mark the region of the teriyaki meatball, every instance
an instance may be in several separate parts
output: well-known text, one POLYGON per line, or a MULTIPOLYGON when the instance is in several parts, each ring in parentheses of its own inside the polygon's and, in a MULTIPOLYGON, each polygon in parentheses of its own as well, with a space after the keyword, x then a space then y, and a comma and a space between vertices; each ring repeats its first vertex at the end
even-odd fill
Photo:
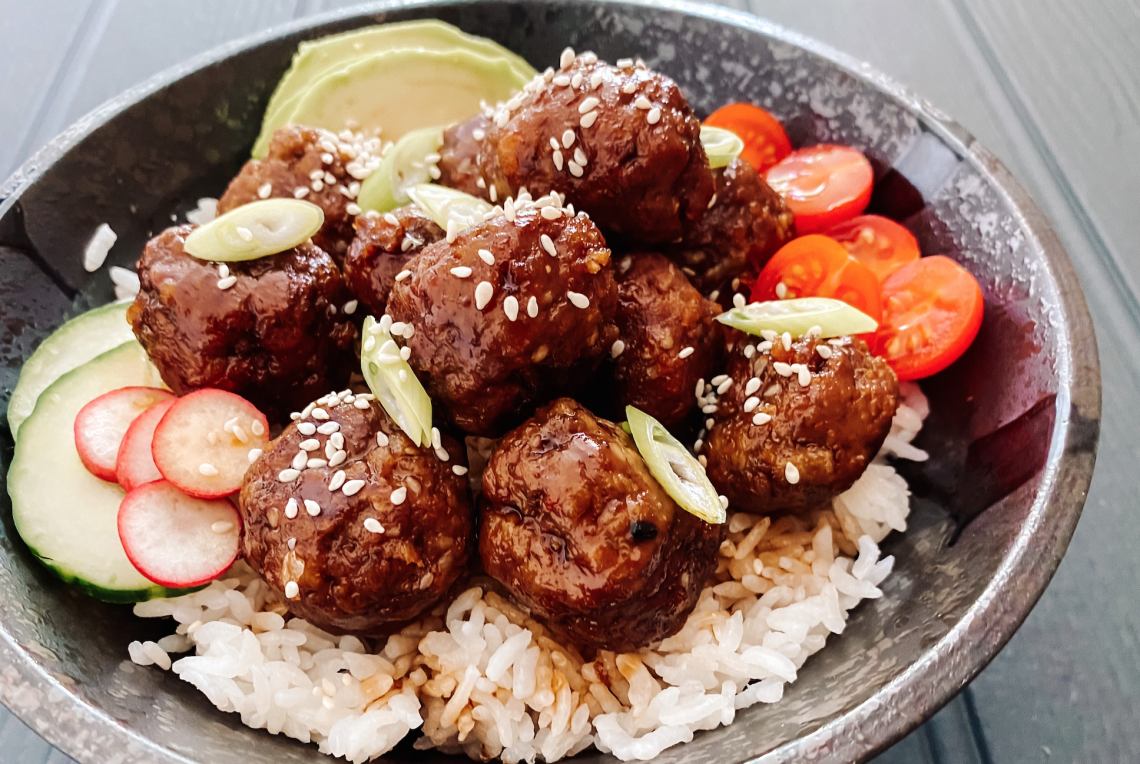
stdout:
POLYGON ((598 61, 594 54, 582 54, 527 86, 524 91, 489 115, 447 131, 441 153, 449 160, 440 164, 441 182, 499 202, 523 186, 535 194, 559 191, 575 208, 586 211, 601 229, 638 242, 654 243, 674 241, 701 218, 714 192, 714 181, 699 137, 700 125, 675 81, 627 60, 619 68, 598 61))
POLYGON ((409 361, 443 416, 471 435, 498 435, 526 417, 539 404, 586 383, 616 340, 617 330, 613 323, 616 295, 610 251, 596 226, 583 214, 572 215, 549 197, 508 207, 505 214, 459 232, 452 241, 442 240, 430 245, 407 264, 407 275, 396 278, 386 310, 401 330, 409 361))
POLYGON ((737 342, 726 371, 733 384, 720 396, 704 451, 709 479, 734 509, 758 514, 807 508, 829 500, 852 486, 879 450, 889 431, 899 400, 897 378, 884 359, 873 356, 863 340, 849 337, 821 340, 807 335, 784 346, 783 338, 737 342))
POLYGON ((280 420, 324 391, 345 385, 356 363, 352 351, 356 330, 343 309, 351 300, 337 266, 326 253, 309 242, 275 255, 249 261, 221 264, 195 258, 184 251, 184 241, 196 226, 186 225, 168 229, 147 243, 137 267, 141 288, 127 314, 138 339, 172 391, 180 396, 201 388, 219 388, 246 397, 272 421, 280 420))
POLYGON ((679 423, 695 405, 694 389, 699 380, 710 378, 723 350, 723 333, 715 318, 720 312, 718 306, 701 296, 677 266, 661 255, 652 252, 624 256, 617 264, 618 303, 615 318, 619 331, 619 340, 611 352, 620 405, 633 405, 657 419, 666 427, 679 423))
POLYGON ((388 297, 397 274, 404 269, 407 263, 427 245, 444 238, 444 231, 415 206, 408 206, 381 215, 373 211, 355 218, 356 235, 346 255, 343 266, 345 280, 350 290, 365 308, 375 316, 383 315, 387 306, 388 297))
POLYGON ((292 613, 334 633, 383 634, 416 617, 439 601, 463 572, 473 543, 473 517, 466 470, 466 449, 448 435, 441 436, 440 444, 450 458, 442 462, 433 449, 415 445, 370 395, 355 396, 348 392, 327 396, 306 408, 301 419, 292 423, 246 473, 238 502, 243 520, 242 553, 248 562, 286 601, 292 613))
POLYGON ((591 654, 597 648, 625 652, 641 648, 679 631, 714 569, 722 526, 711 525, 678 507, 651 474, 631 438, 617 424, 599 419, 573 400, 560 398, 500 441, 484 473, 480 509, 480 555, 486 572, 505 586, 515 597, 556 632, 591 654))

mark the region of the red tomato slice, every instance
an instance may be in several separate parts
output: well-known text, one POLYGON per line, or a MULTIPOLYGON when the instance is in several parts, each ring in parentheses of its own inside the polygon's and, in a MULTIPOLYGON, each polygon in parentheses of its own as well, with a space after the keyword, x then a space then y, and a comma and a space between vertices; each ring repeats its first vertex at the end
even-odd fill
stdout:
POLYGON ((779 121, 763 108, 747 103, 732 103, 720 108, 708 117, 703 124, 728 130, 734 133, 741 138, 745 146, 741 156, 759 172, 763 173, 790 154, 792 150, 790 142, 779 121))
POLYGON ((934 374, 946 368, 964 353, 977 335, 983 318, 984 300, 979 284, 969 272, 950 258, 942 255, 923 258, 900 269, 885 281, 882 288, 883 318, 878 338, 879 355, 883 355, 901 380, 920 379, 934 374))
POLYGON ((832 227, 823 232, 843 245, 850 256, 868 266, 876 275, 881 282, 906 265, 919 259, 921 255, 917 240, 905 227, 887 218, 876 215, 862 215, 832 227))
POLYGON ((880 290, 878 279, 868 267, 848 256, 842 245, 828 237, 820 235, 807 235, 793 240, 780 249, 768 262, 753 285, 751 295, 753 301, 759 301, 814 296, 838 299, 858 309, 879 322, 881 315, 880 290))
POLYGON ((874 177, 870 163, 862 153, 855 149, 838 145, 822 144, 793 152, 767 171, 766 178, 769 185, 782 196, 795 215, 796 231, 801 234, 820 231, 860 214, 870 202, 874 177))

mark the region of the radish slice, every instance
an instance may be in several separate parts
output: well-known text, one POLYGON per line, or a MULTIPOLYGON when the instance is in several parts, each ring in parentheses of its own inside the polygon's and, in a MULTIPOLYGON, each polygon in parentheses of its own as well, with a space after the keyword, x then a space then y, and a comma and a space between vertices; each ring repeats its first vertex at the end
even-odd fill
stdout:
POLYGON ((173 399, 173 394, 160 388, 142 387, 125 387, 110 392, 93 399, 79 411, 74 423, 74 432, 77 452, 84 466, 95 476, 110 482, 116 482, 116 462, 120 445, 128 428, 143 412, 161 401, 173 399))
POLYGON ((152 456, 161 475, 190 496, 207 499, 221 498, 238 490, 250 463, 249 454, 252 449, 265 450, 269 438, 267 418, 245 399, 232 393, 215 389, 202 389, 179 399, 162 418, 155 430, 152 446, 152 456))
POLYGON ((227 570, 237 557, 240 528, 240 518, 232 503, 225 499, 207 500, 188 496, 167 480, 158 480, 143 485, 131 491, 122 501, 117 518, 119 536, 129 560, 143 576, 161 586, 184 588, 197 586, 215 579, 227 570))
POLYGON ((116 480, 126 491, 130 492, 142 484, 162 479, 152 456, 152 442, 156 427, 169 408, 174 405, 176 400, 172 395, 171 399, 162 401, 151 407, 133 421, 123 438, 118 453, 115 470, 116 480))

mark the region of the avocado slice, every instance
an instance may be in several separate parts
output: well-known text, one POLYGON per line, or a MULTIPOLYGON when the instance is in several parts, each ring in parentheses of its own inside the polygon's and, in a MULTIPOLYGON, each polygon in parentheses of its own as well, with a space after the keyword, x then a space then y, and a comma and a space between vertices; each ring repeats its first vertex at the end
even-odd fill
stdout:
MULTIPOLYGON (((290 117, 306 94, 315 84, 330 75, 344 70, 362 60, 378 54, 400 50, 416 50, 446 52, 467 51, 488 60, 505 62, 511 73, 514 88, 520 88, 535 76, 535 70, 522 58, 490 40, 465 34, 454 26, 435 20, 422 20, 379 25, 301 43, 290 68, 282 78, 270 99, 263 122, 263 127, 252 153, 256 159, 265 156, 273 130, 291 122, 290 117)), ((385 126, 384 138, 390 141, 396 139, 385 126)), ((341 124, 329 127, 339 132, 345 125, 341 124)))

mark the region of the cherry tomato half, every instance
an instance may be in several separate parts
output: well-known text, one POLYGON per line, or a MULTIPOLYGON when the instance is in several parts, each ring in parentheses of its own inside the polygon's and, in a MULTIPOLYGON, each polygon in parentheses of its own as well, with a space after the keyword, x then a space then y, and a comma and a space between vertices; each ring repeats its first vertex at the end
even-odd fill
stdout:
POLYGON ((843 247, 831 238, 820 235, 807 235, 793 240, 780 249, 764 267, 752 288, 751 297, 753 301, 759 301, 814 296, 838 299, 856 308, 877 321, 881 319, 880 289, 878 280, 868 267, 849 257, 843 247))
POLYGON ((769 185, 782 196, 795 216, 796 231, 801 234, 817 232, 861 214, 870 202, 874 177, 870 163, 862 153, 855 149, 838 145, 822 144, 793 152, 767 171, 766 178, 769 185))
POLYGON ((792 150, 790 142, 779 121, 763 108, 747 103, 732 103, 720 108, 704 120, 703 124, 728 130, 740 137, 745 146, 741 156, 759 172, 763 173, 790 154, 792 150))
POLYGON ((882 282, 900 268, 920 258, 920 250, 916 239, 905 227, 887 218, 876 215, 861 215, 821 232, 843 244, 850 256, 868 266, 882 282))
POLYGON ((883 319, 878 335, 878 354, 884 356, 901 380, 920 379, 934 374, 946 368, 964 353, 977 335, 983 318, 984 299, 978 282, 969 272, 950 258, 938 255, 924 258, 903 267, 885 281, 882 288, 883 319))

